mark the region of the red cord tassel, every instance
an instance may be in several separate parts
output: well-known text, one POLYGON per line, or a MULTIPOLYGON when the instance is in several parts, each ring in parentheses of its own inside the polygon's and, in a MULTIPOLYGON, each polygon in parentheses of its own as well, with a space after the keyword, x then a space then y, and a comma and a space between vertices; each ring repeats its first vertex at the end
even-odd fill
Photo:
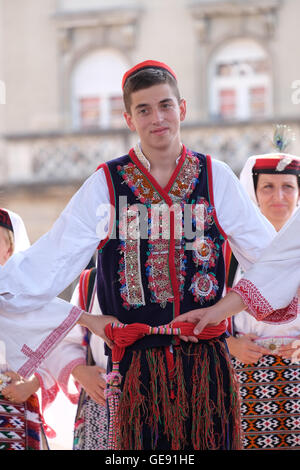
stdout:
MULTIPOLYGON (((126 374, 126 398, 120 409, 122 423, 127 423, 131 426, 135 426, 134 435, 137 436, 134 443, 122 433, 118 420, 121 376, 118 371, 118 365, 125 353, 125 348, 147 335, 158 334, 193 336, 194 324, 183 322, 175 322, 172 326, 166 325, 154 328, 141 323, 126 325, 119 323, 113 323, 106 325, 105 332, 107 336, 114 344, 112 351, 113 372, 107 375, 108 387, 107 392, 108 402, 111 416, 109 434, 110 448, 115 449, 119 438, 116 433, 118 428, 121 434, 120 439, 122 443, 120 448, 135 449, 140 449, 141 441, 140 407, 144 407, 144 400, 138 392, 139 367, 137 362, 135 368, 126 374), (131 411, 129 416, 123 414, 124 406, 131 411)), ((158 376, 160 391, 160 406, 157 399, 157 384, 152 389, 152 409, 153 413, 150 417, 151 427, 157 431, 158 427, 158 420, 162 420, 158 413, 158 407, 161 406, 164 423, 164 431, 172 443, 172 449, 180 449, 185 439, 184 432, 184 421, 188 413, 188 405, 185 394, 184 377, 182 367, 177 362, 176 371, 176 395, 173 390, 174 374, 174 361, 167 352, 169 378, 167 375, 163 355, 155 353, 153 357, 153 364, 148 359, 153 378, 158 376), (172 386, 170 395, 168 385, 168 377, 172 386)), ((195 360, 194 373, 193 402, 193 418, 194 423, 199 419, 198 424, 194 425, 192 434, 195 449, 215 448, 215 441, 212 432, 211 408, 209 401, 209 366, 207 358, 201 366, 200 383, 198 375, 199 363, 199 355, 195 360), (199 443, 199 435, 203 435, 203 431, 199 432, 204 425, 204 438, 199 443), (199 385, 199 389, 195 389, 195 383, 199 385), (196 407, 201 403, 200 409, 196 407)), ((200 339, 210 339, 220 335, 226 330, 226 321, 216 326, 208 327, 197 336, 200 339)))

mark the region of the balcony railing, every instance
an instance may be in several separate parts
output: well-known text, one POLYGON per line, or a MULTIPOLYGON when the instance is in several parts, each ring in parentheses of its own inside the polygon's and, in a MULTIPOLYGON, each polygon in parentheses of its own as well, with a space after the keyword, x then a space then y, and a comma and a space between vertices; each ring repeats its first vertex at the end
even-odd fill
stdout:
MULTIPOLYGON (((84 181, 96 168, 99 164, 127 153, 128 149, 136 143, 137 137, 125 129, 115 130, 68 133, 51 133, 19 135, 6 135, 0 141, 0 186, 43 184, 61 184, 84 181)), ((244 162, 248 156, 272 151, 271 139, 273 135, 275 124, 285 124, 291 127, 296 137, 296 141, 288 152, 300 155, 300 119, 287 119, 280 121, 263 121, 243 123, 187 124, 182 127, 182 140, 187 147, 202 153, 209 153, 212 157, 224 161, 238 174, 244 162)))

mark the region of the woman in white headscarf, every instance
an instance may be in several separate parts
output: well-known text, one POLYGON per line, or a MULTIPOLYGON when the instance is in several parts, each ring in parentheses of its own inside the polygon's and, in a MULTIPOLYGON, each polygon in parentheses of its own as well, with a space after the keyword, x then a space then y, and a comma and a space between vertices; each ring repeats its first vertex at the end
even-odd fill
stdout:
MULTIPOLYGON (((39 402, 36 393, 40 386, 38 378, 34 375, 27 380, 23 379, 17 374, 9 370, 9 366, 6 362, 5 353, 5 345, 1 341, 0 358, 0 449, 7 450, 37 450, 48 449, 47 441, 44 432, 43 420, 39 410, 39 402)), ((30 244, 24 223, 19 215, 9 210, 0 208, 0 264, 3 265, 13 254, 28 248, 30 244)))
POLYGON ((191 312, 183 316, 181 320, 199 322, 195 329, 200 330, 215 317, 221 320, 232 315, 230 329, 231 335, 227 341, 240 386, 242 425, 244 436, 244 449, 255 449, 286 448, 300 449, 300 372, 299 365, 293 363, 295 352, 294 345, 300 343, 300 316, 296 314, 296 292, 300 279, 300 254, 299 235, 300 212, 295 213, 298 204, 300 191, 300 157, 279 152, 271 154, 252 156, 247 160, 241 173, 240 179, 254 203, 268 219, 279 233, 262 257, 242 279, 243 274, 231 253, 227 258, 229 268, 227 272, 227 286, 238 285, 212 309, 191 312), (247 311, 241 311, 247 305, 247 311), (296 268, 298 259, 298 274, 296 268))
MULTIPOLYGON (((244 445, 246 449, 265 448, 300 448, 300 376, 297 367, 290 362, 294 352, 293 345, 295 340, 300 339, 300 315, 291 320, 283 317, 276 318, 249 315, 245 310, 232 317, 232 335, 228 340, 228 345, 241 386, 242 412, 242 424, 244 432, 244 445), (299 392, 295 395, 295 388, 299 392)), ((299 203, 300 189, 300 157, 279 152, 278 153, 249 157, 240 175, 240 180, 253 201, 272 224, 278 233, 293 215, 299 203)), ((233 286, 242 276, 242 272, 238 267, 233 286)), ((270 274, 270 282, 274 280, 274 275, 270 274)), ((262 309, 265 302, 261 301, 262 309)))
MULTIPOLYGON (((300 157, 282 153, 253 156, 248 158, 241 172, 240 181, 247 191, 254 204, 258 206, 263 214, 272 224, 278 233, 294 213, 299 203, 300 191, 300 157)), ((245 312, 242 312, 232 318, 231 326, 235 334, 244 334, 229 338, 228 343, 231 353, 244 363, 254 363, 268 352, 258 346, 260 345, 276 352, 280 349, 281 355, 286 358, 291 357, 292 351, 286 346, 295 335, 295 326, 294 322, 285 326, 273 325, 263 322, 259 322, 252 316, 245 312), (275 341, 270 340, 274 335, 275 341), (261 338, 268 337, 266 341, 261 338)), ((231 287, 237 283, 243 274, 241 268, 236 264, 233 255, 228 265, 227 280, 227 286, 231 287)), ((300 323, 298 335, 300 334, 300 323)))
MULTIPOLYGON (((44 424, 43 413, 54 403, 60 389, 73 405, 78 403, 80 386, 85 386, 86 396, 81 392, 80 410, 84 400, 84 408, 81 413, 93 414, 86 423, 82 418, 76 420, 74 449, 82 449, 97 450, 106 448, 106 411, 104 393, 105 381, 100 374, 105 372, 106 360, 104 356, 104 343, 102 339, 90 333, 77 324, 57 346, 29 379, 25 379, 11 370, 5 359, 3 349, 0 364, 0 421, 4 418, 4 427, 0 426, 0 436, 7 432, 8 421, 10 411, 21 420, 25 427, 26 415, 30 409, 31 416, 35 415, 34 432, 32 430, 32 423, 26 423, 35 439, 30 438, 27 432, 23 432, 24 440, 16 431, 6 434, 7 438, 2 442, 0 437, 0 448, 27 449, 49 449, 44 433, 44 428, 48 437, 55 438, 55 432, 49 427, 44 424), (83 338, 86 333, 91 337, 91 345, 93 353, 93 362, 87 364, 86 351, 87 345, 83 338), (3 417, 1 411, 1 405, 7 409, 3 417), (39 389, 41 399, 39 404, 36 394, 39 389)), ((0 264, 4 264, 13 254, 28 248, 30 244, 25 226, 19 215, 7 209, 0 209, 0 264)), ((89 287, 86 282, 80 281, 72 297, 72 304, 80 306, 84 309, 95 314, 101 314, 97 301, 93 295, 89 306, 82 302, 83 297, 88 297, 87 292, 82 292, 89 287)), ((58 421, 61 417, 54 406, 52 415, 50 410, 48 415, 58 421)), ((83 272, 89 275, 91 270, 83 272)), ((72 431, 70 422, 69 430, 72 431)), ((64 446, 63 442, 58 444, 64 446)))

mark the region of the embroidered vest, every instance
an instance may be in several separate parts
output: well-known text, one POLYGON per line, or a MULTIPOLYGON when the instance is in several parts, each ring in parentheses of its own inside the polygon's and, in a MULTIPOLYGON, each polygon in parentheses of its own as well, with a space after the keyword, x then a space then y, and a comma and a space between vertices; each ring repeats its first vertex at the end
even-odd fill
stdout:
MULTIPOLYGON (((116 316, 122 323, 145 323, 152 326, 166 324, 179 315, 191 310, 212 305, 221 298, 224 285, 224 261, 222 251, 224 236, 218 223, 213 203, 211 164, 210 157, 190 151, 186 151, 185 146, 179 161, 167 187, 162 189, 136 156, 133 149, 127 155, 108 162, 102 166, 105 171, 115 212, 111 234, 99 246, 97 273, 97 290, 100 307, 103 313, 116 316)), ((152 335, 139 340, 131 349, 167 345, 173 340, 169 337, 152 335)))

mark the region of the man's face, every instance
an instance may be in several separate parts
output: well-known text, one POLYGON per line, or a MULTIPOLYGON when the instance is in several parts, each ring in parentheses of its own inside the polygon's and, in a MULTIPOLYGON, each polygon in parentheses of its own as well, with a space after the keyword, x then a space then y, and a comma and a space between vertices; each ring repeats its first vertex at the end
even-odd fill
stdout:
POLYGON ((138 133, 143 149, 148 151, 161 149, 167 149, 174 144, 180 143, 180 122, 185 119, 186 111, 186 105, 185 100, 181 99, 179 104, 172 88, 169 84, 159 84, 151 87, 134 92, 131 96, 131 104, 130 113, 124 113, 127 124, 131 131, 135 131, 138 133))

